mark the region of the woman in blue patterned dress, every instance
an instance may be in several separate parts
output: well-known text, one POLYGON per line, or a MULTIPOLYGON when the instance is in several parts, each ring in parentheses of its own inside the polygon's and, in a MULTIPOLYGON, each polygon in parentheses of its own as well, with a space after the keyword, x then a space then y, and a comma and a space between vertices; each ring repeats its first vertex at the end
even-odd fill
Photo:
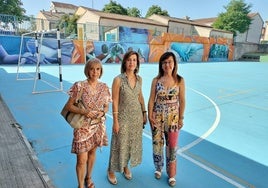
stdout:
POLYGON ((151 87, 151 91, 149 100, 148 105, 148 116, 151 127, 152 134, 153 148, 153 159, 155 167, 155 178, 160 179, 162 171, 164 164, 164 155, 163 153, 164 145, 166 145, 166 171, 169 177, 168 182, 170 186, 175 186, 176 182, 175 175, 176 177, 176 154, 179 132, 183 125, 184 112, 185 108, 185 83, 183 78, 177 72, 178 66, 175 55, 171 52, 166 52, 160 57, 159 64, 159 72, 157 76, 153 79, 151 87))

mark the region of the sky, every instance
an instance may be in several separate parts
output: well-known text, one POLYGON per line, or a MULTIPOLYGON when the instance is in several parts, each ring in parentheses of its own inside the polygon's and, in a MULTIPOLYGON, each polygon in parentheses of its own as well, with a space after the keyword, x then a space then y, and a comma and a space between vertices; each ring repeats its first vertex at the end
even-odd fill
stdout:
MULTIPOLYGON (((162 10, 166 10, 171 17, 181 18, 185 18, 187 15, 191 19, 197 19, 204 18, 217 17, 220 12, 225 12, 224 6, 228 5, 231 0, 112 0, 126 8, 130 8, 137 7, 141 12, 144 18, 148 10, 152 5, 156 5, 160 6, 162 10)), ((48 11, 52 0, 21 0, 23 4, 23 7, 26 11, 26 15, 32 15, 36 16, 40 10, 48 11)), ((53 0, 56 2, 60 2, 73 4, 77 6, 83 6, 96 9, 101 11, 105 4, 109 4, 110 0, 53 0)), ((252 5, 251 10, 252 13, 259 13, 264 21, 268 21, 268 0, 244 0, 245 3, 252 5)))

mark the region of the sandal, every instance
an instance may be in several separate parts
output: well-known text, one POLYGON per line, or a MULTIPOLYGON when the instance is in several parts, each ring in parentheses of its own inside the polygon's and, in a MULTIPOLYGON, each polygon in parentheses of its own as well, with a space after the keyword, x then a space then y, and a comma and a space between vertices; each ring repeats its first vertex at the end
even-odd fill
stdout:
POLYGON ((124 177, 128 180, 131 180, 132 178, 132 174, 128 168, 126 168, 128 167, 124 168, 124 172, 123 173, 124 177))
POLYGON ((169 186, 174 187, 176 184, 176 180, 173 176, 171 179, 170 177, 168 181, 169 185, 169 186))
POLYGON ((91 178, 85 178, 85 186, 88 188, 95 188, 95 186, 91 178))
POLYGON ((115 175, 114 172, 112 172, 108 171, 107 174, 107 178, 110 184, 111 182, 112 185, 116 185, 117 184, 117 180, 115 175))
POLYGON ((161 171, 155 171, 154 174, 156 179, 160 179, 161 177, 161 171))

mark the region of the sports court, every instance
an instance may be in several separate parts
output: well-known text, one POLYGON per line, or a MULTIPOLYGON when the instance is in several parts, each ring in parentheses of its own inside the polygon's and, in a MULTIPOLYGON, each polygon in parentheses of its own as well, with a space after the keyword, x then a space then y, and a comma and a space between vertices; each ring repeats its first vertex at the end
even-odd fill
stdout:
MULTIPOLYGON (((268 122, 268 63, 250 62, 206 62, 202 63, 179 63, 179 72, 186 80, 186 107, 184 125, 180 133, 179 144, 176 182, 176 187, 185 188, 230 188, 235 187, 244 188, 266 188, 268 184, 268 122)), ((75 168, 76 156, 70 153, 72 137, 72 130, 59 114, 68 97, 66 92, 75 81, 85 79, 83 72, 84 65, 66 65, 62 66, 63 86, 63 91, 55 92, 48 92, 59 88, 59 67, 55 65, 40 65, 41 79, 36 81, 35 87, 33 79, 36 75, 36 66, 23 66, 17 75, 17 66, 0 66, 0 93, 21 128, 23 133, 35 151, 40 163, 53 183, 58 188, 77 188, 75 168), (33 87, 41 93, 33 94, 33 87), (17 76, 22 79, 17 80, 17 76)), ((160 181, 154 178, 154 169, 152 159, 152 148, 149 124, 146 124, 143 135, 143 161, 141 165, 132 169, 133 179, 129 181, 117 172, 118 185, 114 186, 109 183, 106 176, 109 154, 109 146, 97 150, 97 158, 93 172, 93 180, 97 188, 107 188, 112 187, 129 188, 168 187, 165 171, 160 181)), ((140 73, 143 79, 143 93, 147 105, 152 78, 158 73, 158 64, 146 64, 141 64, 140 73)), ((120 64, 104 64, 104 76, 100 79, 111 87, 113 78, 120 73, 120 64)), ((107 132, 110 140, 112 124, 111 107, 107 116, 107 132)))

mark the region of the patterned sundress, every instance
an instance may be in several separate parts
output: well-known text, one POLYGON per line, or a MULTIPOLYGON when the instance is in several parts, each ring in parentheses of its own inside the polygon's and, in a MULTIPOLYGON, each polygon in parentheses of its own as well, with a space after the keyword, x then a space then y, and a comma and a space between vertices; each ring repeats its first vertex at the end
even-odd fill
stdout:
POLYGON ((135 87, 133 88, 130 87, 128 80, 125 74, 120 74, 121 81, 119 97, 119 106, 118 110, 119 112, 118 116, 119 126, 119 133, 117 134, 113 133, 112 135, 110 153, 109 170, 119 172, 123 172, 123 168, 128 166, 129 161, 131 168, 140 164, 142 160, 142 143, 143 121, 143 115, 141 105, 139 101, 139 94, 141 90, 141 86, 140 77, 138 77, 135 87))
MULTIPOLYGON (((105 119, 106 118, 102 118, 102 121, 96 124, 92 125, 88 122, 90 122, 86 116, 82 127, 78 129, 74 129, 73 134, 73 139, 71 152, 78 154, 83 152, 87 152, 96 147, 107 146, 108 144, 108 140, 106 132, 105 119)), ((102 111, 104 104, 111 102, 111 97, 110 92, 108 86, 104 83, 98 81, 95 92, 91 90, 87 81, 85 80, 81 82, 77 82, 72 86, 68 92, 69 96, 76 98, 80 89, 83 89, 82 96, 83 103, 88 107, 86 108, 96 111, 102 111)))
POLYGON ((176 174, 176 152, 178 140, 179 126, 178 128, 179 112, 179 86, 177 85, 169 89, 164 86, 162 82, 158 80, 156 86, 156 97, 153 110, 153 113, 156 120, 156 128, 152 129, 153 153, 153 158, 156 171, 162 171, 164 164, 164 157, 163 150, 165 144, 166 146, 166 171, 169 177, 174 177, 176 174))

